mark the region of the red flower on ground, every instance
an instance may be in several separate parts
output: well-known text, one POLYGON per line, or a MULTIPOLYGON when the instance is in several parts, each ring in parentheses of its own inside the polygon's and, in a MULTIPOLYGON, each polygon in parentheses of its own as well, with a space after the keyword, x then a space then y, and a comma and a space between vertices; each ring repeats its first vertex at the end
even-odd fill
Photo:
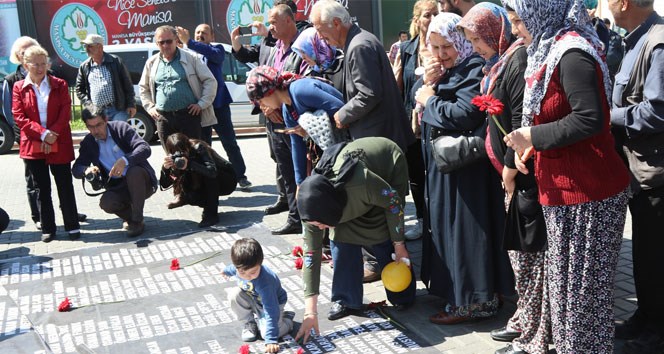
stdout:
POLYGON ((304 349, 300 347, 297 351, 296 354, 303 354, 305 353, 304 349))
POLYGON ((296 257, 300 257, 303 256, 303 251, 302 247, 298 246, 294 246, 292 250, 292 255, 296 257))
POLYGON ((177 270, 181 269, 180 268, 179 260, 176 258, 174 259, 172 259, 170 269, 174 271, 177 270))
POLYGON ((492 115, 499 115, 503 113, 504 105, 499 100, 490 95, 479 95, 474 97, 471 101, 472 104, 478 107, 481 111, 485 111, 492 115))
POLYGON ((58 309, 59 312, 67 312, 71 310, 72 309, 72 305, 69 299, 67 297, 59 304, 58 309))
POLYGON ((303 259, 301 258, 296 258, 295 261, 295 268, 298 269, 302 269, 303 265, 303 259))
POLYGON ((239 354, 250 354, 250 348, 248 344, 245 344, 241 346, 238 351, 239 354))

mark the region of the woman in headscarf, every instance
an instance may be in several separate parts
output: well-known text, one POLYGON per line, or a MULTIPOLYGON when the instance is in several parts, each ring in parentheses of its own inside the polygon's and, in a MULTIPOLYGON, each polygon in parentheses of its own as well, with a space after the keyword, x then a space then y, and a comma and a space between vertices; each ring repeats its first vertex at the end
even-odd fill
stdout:
POLYGON ((342 89, 343 83, 343 72, 340 70, 342 66, 343 56, 341 52, 320 38, 315 28, 311 27, 301 32, 291 47, 310 67, 304 75, 307 76, 322 77, 331 81, 333 86, 338 90, 342 89))
POLYGON ((287 128, 283 133, 290 134, 292 150, 291 149, 296 182, 298 187, 307 175, 307 151, 303 138, 308 133, 300 127, 299 120, 303 114, 322 110, 326 113, 329 124, 336 111, 344 105, 341 93, 329 84, 318 79, 312 78, 303 78, 298 75, 288 72, 280 73, 271 66, 260 66, 250 71, 246 83, 246 88, 249 99, 254 102, 276 110, 281 110, 287 128))
MULTIPOLYGON (((506 204, 509 208, 502 248, 507 249, 515 276, 518 299, 516 311, 505 327, 491 332, 492 338, 499 341, 513 341, 511 345, 495 353, 547 353, 550 334, 548 302, 543 291, 545 284, 544 266, 546 241, 546 228, 541 207, 537 200, 537 187, 534 175, 518 173, 514 160, 514 151, 503 142, 504 134, 521 127, 523 95, 525 85, 524 74, 527 64, 526 46, 532 39, 518 31, 518 26, 512 27, 507 10, 493 3, 485 2, 475 6, 467 13, 458 25, 473 45, 474 50, 486 60, 481 88, 482 95, 490 95, 505 105, 502 114, 488 120, 489 128, 486 145, 489 158, 497 172, 502 177, 505 190, 506 204), (513 34, 521 36, 518 40, 513 34)), ((512 12, 511 19, 517 16, 512 12)))
POLYGON ((547 228, 548 246, 546 258, 547 287, 551 310, 552 331, 557 353, 613 353, 613 300, 614 278, 626 216, 628 173, 614 148, 614 140, 609 130, 610 114, 607 98, 611 96, 611 83, 607 66, 601 55, 602 44, 593 28, 582 0, 514 0, 510 3, 534 40, 527 48, 528 58, 523 107, 523 127, 508 134, 504 141, 520 156, 515 158, 519 171, 534 173, 539 187, 539 199, 542 205, 547 228), (534 167, 528 168, 523 164, 534 155, 534 167))
POLYGON ((492 171, 489 160, 484 158, 458 170, 444 174, 437 170, 429 142, 433 128, 449 131, 463 131, 474 130, 484 124, 486 116, 470 103, 471 99, 479 94, 484 60, 472 54, 472 45, 455 27, 461 19, 457 14, 441 13, 432 20, 427 33, 427 43, 432 54, 443 66, 445 73, 433 87, 425 85, 416 91, 415 100, 424 107, 422 119, 422 134, 424 162, 427 173, 425 196, 427 211, 423 241, 422 279, 431 294, 445 298, 448 302, 442 311, 430 317, 430 321, 437 324, 455 324, 475 318, 486 318, 496 314, 499 302, 496 293, 512 293, 512 276, 507 255, 500 247, 504 218, 503 193, 498 176, 492 171))
POLYGON ((438 14, 437 2, 433 0, 419 0, 414 4, 410 30, 412 39, 402 44, 393 65, 393 69, 396 80, 401 90, 407 115, 411 121, 411 126, 417 139, 413 148, 409 148, 406 154, 409 168, 409 183, 416 210, 417 225, 405 233, 406 239, 416 239, 421 237, 423 225, 424 205, 424 182, 425 178, 423 161, 421 149, 420 128, 418 115, 412 113, 415 105, 412 89, 417 80, 422 76, 423 72, 415 74, 416 68, 423 68, 432 56, 426 45, 426 34, 432 18, 438 14))

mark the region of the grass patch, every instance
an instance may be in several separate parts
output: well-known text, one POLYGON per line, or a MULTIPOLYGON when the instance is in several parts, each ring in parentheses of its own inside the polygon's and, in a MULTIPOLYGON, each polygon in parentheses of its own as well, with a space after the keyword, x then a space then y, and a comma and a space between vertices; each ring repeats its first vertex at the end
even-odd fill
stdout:
POLYGON ((71 129, 72 131, 76 131, 87 130, 87 129, 84 123, 81 118, 81 112, 82 108, 81 105, 72 105, 72 111, 73 115, 72 119, 70 123, 71 129))

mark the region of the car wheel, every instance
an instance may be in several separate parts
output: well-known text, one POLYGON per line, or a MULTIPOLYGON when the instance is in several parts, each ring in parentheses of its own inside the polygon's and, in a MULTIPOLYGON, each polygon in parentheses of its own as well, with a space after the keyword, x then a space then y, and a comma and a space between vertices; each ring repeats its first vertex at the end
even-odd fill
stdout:
POLYGON ((149 117, 139 111, 133 117, 128 119, 127 121, 137 133, 140 137, 144 139, 145 141, 150 142, 154 139, 155 135, 155 126, 153 120, 149 117))
POLYGON ((12 128, 4 121, 0 121, 0 154, 5 154, 11 150, 14 144, 14 133, 12 128))

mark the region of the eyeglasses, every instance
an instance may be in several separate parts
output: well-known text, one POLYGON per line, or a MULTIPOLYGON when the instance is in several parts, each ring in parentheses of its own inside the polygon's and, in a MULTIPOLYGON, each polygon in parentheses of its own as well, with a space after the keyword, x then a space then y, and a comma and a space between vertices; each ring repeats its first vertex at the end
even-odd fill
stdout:
POLYGON ((84 47, 87 48, 91 48, 96 46, 98 44, 84 44, 84 47))
POLYGON ((161 46, 164 45, 170 45, 175 41, 172 39, 167 39, 165 40, 157 41, 157 44, 161 46))

